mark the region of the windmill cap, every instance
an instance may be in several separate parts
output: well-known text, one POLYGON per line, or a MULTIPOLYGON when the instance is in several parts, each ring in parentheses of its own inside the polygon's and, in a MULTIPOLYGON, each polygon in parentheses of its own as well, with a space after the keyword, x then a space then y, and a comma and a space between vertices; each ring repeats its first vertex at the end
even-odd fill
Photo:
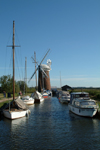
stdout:
POLYGON ((44 64, 41 64, 42 69, 46 71, 50 71, 51 69, 48 65, 44 64))

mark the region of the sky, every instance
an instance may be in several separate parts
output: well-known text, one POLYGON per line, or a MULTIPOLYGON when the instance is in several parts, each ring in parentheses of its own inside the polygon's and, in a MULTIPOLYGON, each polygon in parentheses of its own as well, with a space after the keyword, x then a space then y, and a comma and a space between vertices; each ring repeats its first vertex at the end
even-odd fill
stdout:
POLYGON ((15 45, 20 46, 15 48, 15 76, 16 80, 23 80, 25 77, 25 56, 27 59, 27 80, 28 86, 35 86, 35 76, 28 84, 28 81, 34 72, 35 70, 35 65, 33 62, 31 57, 34 57, 34 50, 36 53, 36 59, 39 64, 49 48, 50 50, 47 56, 43 62, 45 65, 49 58, 52 62, 50 74, 50 78, 51 86, 55 86, 59 87, 67 84, 72 87, 84 86, 87 87, 100 87, 100 0, 0 0, 0 53, 1 51, 0 60, 0 77, 4 75, 12 74, 12 48, 7 46, 12 44, 13 21, 15 21, 15 45))

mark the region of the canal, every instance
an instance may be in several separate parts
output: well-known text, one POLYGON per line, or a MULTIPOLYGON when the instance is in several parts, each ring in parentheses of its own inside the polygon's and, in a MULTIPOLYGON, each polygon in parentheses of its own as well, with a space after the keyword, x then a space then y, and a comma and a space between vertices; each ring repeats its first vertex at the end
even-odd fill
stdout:
POLYGON ((79 150, 100 149, 100 119, 96 117, 94 118, 86 118, 77 116, 69 112, 68 105, 59 103, 58 99, 56 97, 52 97, 52 98, 45 99, 44 101, 39 104, 35 104, 31 106, 28 107, 31 111, 30 115, 26 117, 15 120, 9 120, 5 118, 1 118, 0 121, 0 150, 33 150, 37 149, 42 150, 50 150, 54 149, 59 150, 79 150))

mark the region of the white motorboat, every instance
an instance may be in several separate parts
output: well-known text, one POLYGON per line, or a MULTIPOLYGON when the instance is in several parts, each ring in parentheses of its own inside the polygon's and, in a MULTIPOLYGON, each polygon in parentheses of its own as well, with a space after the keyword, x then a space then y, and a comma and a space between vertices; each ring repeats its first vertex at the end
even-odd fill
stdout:
POLYGON ((28 96, 24 96, 23 98, 22 96, 22 100, 25 104, 30 105, 34 104, 34 99, 32 97, 28 96))
POLYGON ((16 119, 26 116, 30 113, 30 110, 28 109, 27 108, 23 101, 19 98, 17 98, 17 99, 13 101, 7 105, 6 106, 4 110, 3 111, 3 115, 7 118, 13 120, 11 119, 16 119))
POLYGON ((32 96, 33 99, 34 97, 34 103, 39 103, 43 101, 44 99, 42 95, 42 94, 37 91, 36 90, 32 96))
POLYGON ((73 92, 75 93, 71 93, 71 97, 69 105, 68 103, 69 109, 70 111, 80 116, 91 117, 95 116, 97 112, 98 108, 98 104, 97 106, 96 101, 89 98, 89 94, 85 92, 73 92))
POLYGON ((69 103, 70 101, 70 95, 68 91, 60 91, 59 94, 58 98, 61 103, 69 103))

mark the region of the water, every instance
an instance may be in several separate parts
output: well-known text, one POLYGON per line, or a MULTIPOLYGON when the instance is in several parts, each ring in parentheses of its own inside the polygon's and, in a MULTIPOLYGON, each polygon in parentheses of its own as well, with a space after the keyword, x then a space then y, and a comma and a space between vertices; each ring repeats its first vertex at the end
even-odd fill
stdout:
POLYGON ((58 150, 75 150, 100 149, 100 120, 97 118, 86 118, 77 116, 68 111, 68 104, 61 104, 56 97, 52 97, 54 98, 45 99, 42 103, 29 106, 30 111, 31 109, 31 114, 27 117, 21 118, 16 120, 12 120, 12 121, 5 118, 1 119, 0 122, 0 150, 33 150, 37 149, 42 150, 53 150, 51 149, 58 150))

